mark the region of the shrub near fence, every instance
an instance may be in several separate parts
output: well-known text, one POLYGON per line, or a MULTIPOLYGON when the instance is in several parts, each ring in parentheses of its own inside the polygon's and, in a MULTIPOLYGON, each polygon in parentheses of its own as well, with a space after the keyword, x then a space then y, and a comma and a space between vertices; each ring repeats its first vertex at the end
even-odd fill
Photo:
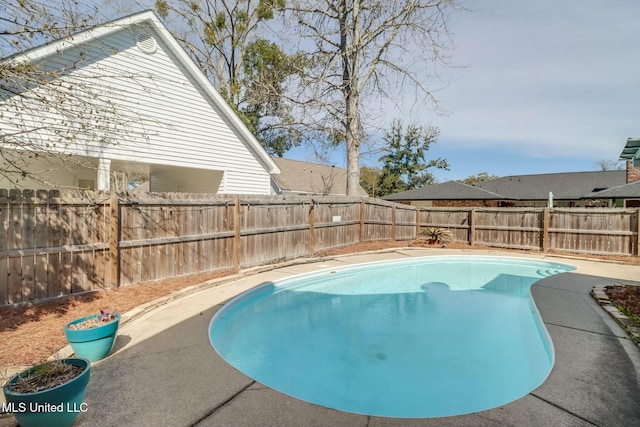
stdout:
POLYGON ((468 208, 419 208, 369 198, 187 195, 182 194, 148 195, 108 194, 96 192, 77 192, 0 190, 0 306, 28 302, 203 272, 247 267, 310 255, 316 252, 360 242, 387 240, 413 240, 422 227, 440 227, 450 229, 456 241, 497 247, 617 255, 638 255, 638 210, 626 209, 468 208))

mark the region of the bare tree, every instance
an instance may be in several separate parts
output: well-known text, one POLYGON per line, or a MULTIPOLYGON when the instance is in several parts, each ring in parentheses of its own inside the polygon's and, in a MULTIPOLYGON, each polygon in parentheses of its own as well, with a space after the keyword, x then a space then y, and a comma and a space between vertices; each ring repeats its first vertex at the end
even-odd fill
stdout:
POLYGON ((612 160, 601 160, 596 163, 598 169, 602 171, 623 170, 625 167, 624 163, 620 161, 612 160))
POLYGON ((450 41, 447 26, 448 12, 457 6, 458 0, 380 0, 376 1, 356 0, 303 0, 294 3, 288 10, 296 29, 304 40, 302 47, 307 47, 308 54, 315 66, 298 89, 300 94, 298 101, 305 107, 309 116, 321 122, 318 128, 334 142, 345 142, 347 157, 347 195, 356 195, 359 182, 359 159, 367 121, 367 103, 373 103, 381 98, 393 98, 410 86, 416 94, 418 102, 430 109, 437 109, 437 102, 427 84, 429 74, 434 72, 434 66, 446 63, 450 41))

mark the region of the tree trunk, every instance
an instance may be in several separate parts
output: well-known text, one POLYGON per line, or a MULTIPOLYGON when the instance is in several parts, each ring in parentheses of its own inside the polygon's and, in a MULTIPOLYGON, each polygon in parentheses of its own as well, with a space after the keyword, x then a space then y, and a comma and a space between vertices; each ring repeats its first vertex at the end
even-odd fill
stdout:
POLYGON ((360 0, 353 0, 351 23, 349 20, 349 11, 346 1, 342 0, 340 10, 341 44, 341 54, 343 62, 343 92, 345 103, 345 137, 347 160, 347 179, 346 192, 348 196, 358 196, 359 181, 360 137, 359 96, 358 92, 359 84, 359 57, 361 38, 359 24, 359 6, 360 0))
POLYGON ((359 129, 357 102, 356 97, 352 96, 347 99, 347 106, 346 110, 347 114, 346 151, 347 159, 347 183, 346 192, 348 196, 354 196, 358 195, 359 181, 359 177, 360 141, 358 127, 359 129))

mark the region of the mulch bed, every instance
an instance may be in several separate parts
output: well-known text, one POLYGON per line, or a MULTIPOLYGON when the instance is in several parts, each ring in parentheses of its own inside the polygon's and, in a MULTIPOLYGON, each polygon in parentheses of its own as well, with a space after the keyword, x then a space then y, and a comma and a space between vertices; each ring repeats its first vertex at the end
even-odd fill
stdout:
POLYGON ((614 304, 619 310, 633 321, 636 326, 640 326, 640 287, 637 286, 621 285, 611 286, 605 288, 605 292, 609 298, 612 304, 614 304))

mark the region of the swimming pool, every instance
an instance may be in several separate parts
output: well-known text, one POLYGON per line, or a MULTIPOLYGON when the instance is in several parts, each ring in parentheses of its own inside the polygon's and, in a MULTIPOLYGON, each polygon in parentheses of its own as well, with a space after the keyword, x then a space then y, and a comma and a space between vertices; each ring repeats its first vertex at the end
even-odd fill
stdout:
POLYGON ((209 326, 209 336, 214 349, 229 363, 250 377, 272 388, 305 401, 344 411, 378 416, 419 418, 449 416, 480 411, 505 404, 525 395, 542 384, 552 369, 554 357, 553 347, 530 296, 530 286, 539 279, 576 269, 570 265, 538 260, 507 257, 447 256, 362 264, 301 275, 262 285, 235 298, 215 314, 209 326))

